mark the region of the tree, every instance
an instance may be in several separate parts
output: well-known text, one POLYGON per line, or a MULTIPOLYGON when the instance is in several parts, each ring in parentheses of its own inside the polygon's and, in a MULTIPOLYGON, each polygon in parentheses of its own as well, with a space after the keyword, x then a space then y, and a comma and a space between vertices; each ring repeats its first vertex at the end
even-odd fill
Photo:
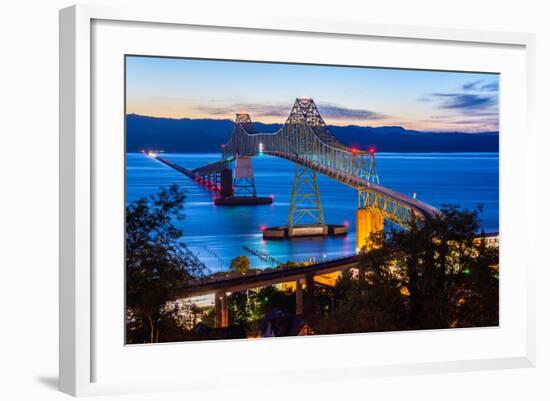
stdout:
POLYGON ((433 260, 423 257, 427 250, 431 245, 427 231, 425 226, 413 219, 408 230, 396 231, 392 232, 389 241, 385 245, 386 249, 394 249, 395 251, 392 256, 394 257, 399 276, 403 278, 409 295, 409 302, 410 308, 407 324, 412 327, 418 326, 420 317, 423 312, 423 294, 421 290, 419 280, 422 276, 421 267, 422 261, 432 264, 433 260))
POLYGON ((456 327, 472 327, 495 326, 499 324, 499 290, 498 267, 498 247, 489 247, 483 235, 480 240, 475 243, 464 267, 459 273, 455 274, 451 284, 453 288, 450 303, 452 310, 452 324, 456 327))
POLYGON ((174 184, 168 188, 164 188, 157 194, 139 199, 127 205, 126 210, 126 274, 127 296, 126 300, 128 321, 127 328, 127 339, 128 343, 143 342, 156 342, 162 339, 161 327, 173 326, 174 314, 165 307, 167 302, 177 294, 177 289, 188 280, 199 277, 204 273, 205 267, 179 240, 183 235, 182 230, 176 227, 175 222, 180 221, 184 218, 183 211, 184 193, 174 184))
POLYGON ((245 256, 237 256, 231 260, 230 267, 232 270, 241 274, 246 274, 250 268, 250 260, 245 256))
POLYGON ((359 274, 356 280, 349 272, 344 272, 333 290, 335 305, 334 312, 322 319, 318 333, 340 333, 416 329, 430 329, 456 327, 474 327, 498 325, 498 247, 488 247, 483 234, 479 234, 479 215, 481 208, 470 211, 447 205, 441 209, 441 215, 436 219, 424 221, 413 221, 408 230, 391 231, 387 234, 374 233, 369 240, 374 246, 360 254, 358 265, 359 274))
POLYGON ((413 225, 410 230, 391 233, 387 246, 396 250, 396 265, 402 272, 404 282, 410 294, 408 326, 413 329, 428 329, 485 325, 480 317, 480 308, 490 308, 485 313, 486 322, 498 320, 498 309, 487 306, 498 304, 498 279, 493 268, 498 269, 498 248, 487 250, 476 245, 480 225, 479 214, 482 210, 481 205, 471 211, 451 205, 443 205, 439 218, 413 225), (483 302, 478 302, 478 312, 471 309, 475 304, 475 300, 483 298, 483 302), (476 274, 470 274, 476 266, 476 274))
POLYGON ((247 292, 235 292, 230 295, 228 300, 229 308, 229 317, 230 323, 234 325, 238 324, 245 325, 248 323, 250 313, 249 310, 249 298, 247 292))
POLYGON ((405 329, 407 297, 401 293, 402 282, 392 271, 391 261, 392 249, 383 245, 383 233, 374 233, 370 239, 371 243, 377 245, 368 251, 363 251, 359 257, 357 278, 349 271, 343 271, 333 290, 334 304, 334 311, 321 319, 318 330, 321 333, 335 334, 340 333, 365 332, 400 330, 405 329))

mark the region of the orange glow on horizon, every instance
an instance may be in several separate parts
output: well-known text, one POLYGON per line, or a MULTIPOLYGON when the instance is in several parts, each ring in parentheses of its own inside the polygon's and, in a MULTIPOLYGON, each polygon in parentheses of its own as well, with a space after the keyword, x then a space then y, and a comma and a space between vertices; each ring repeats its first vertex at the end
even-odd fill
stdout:
MULTIPOLYGON (((494 127, 489 124, 475 124, 467 125, 461 122, 446 121, 439 119, 430 120, 416 115, 409 115, 406 117, 402 116, 399 118, 389 116, 372 120, 366 119, 334 119, 323 117, 327 125, 342 126, 352 125, 373 127, 398 126, 411 130, 438 132, 474 132, 498 130, 498 127, 494 127)), ((127 114, 135 114, 159 118, 184 119, 205 119, 234 120, 235 116, 235 112, 219 113, 220 114, 207 113, 187 105, 169 104, 171 105, 157 105, 155 106, 137 103, 127 105, 127 114)), ((252 121, 267 124, 284 124, 286 117, 265 115, 254 115, 253 112, 250 116, 252 121)))

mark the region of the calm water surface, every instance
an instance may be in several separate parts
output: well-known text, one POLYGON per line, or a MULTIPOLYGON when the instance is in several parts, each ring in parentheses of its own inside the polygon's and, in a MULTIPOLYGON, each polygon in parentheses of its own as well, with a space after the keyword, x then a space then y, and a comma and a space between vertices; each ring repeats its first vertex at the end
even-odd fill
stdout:
MULTIPOLYGON (((176 183, 186 192, 185 211, 186 217, 179 225, 184 231, 183 242, 213 271, 225 270, 233 256, 248 255, 254 267, 262 267, 268 265, 242 247, 246 246, 262 251, 282 261, 292 260, 301 261, 314 257, 317 261, 354 254, 355 248, 355 210, 357 206, 357 191, 327 177, 317 175, 327 223, 349 224, 349 233, 346 237, 336 238, 295 239, 291 241, 263 241, 260 227, 283 225, 287 220, 295 166, 288 161, 268 156, 254 157, 253 162, 257 191, 260 196, 273 196, 273 205, 224 207, 213 205, 213 192, 198 185, 192 180, 159 162, 140 154, 127 154, 127 202, 158 192, 159 188, 176 183)), ((417 198, 437 207, 443 204, 456 204, 472 210, 478 204, 483 204, 482 224, 486 232, 498 231, 498 153, 423 154, 379 153, 376 158, 381 185, 411 196, 416 192, 417 198)), ((165 158, 191 169, 218 160, 219 154, 163 154, 165 158)))

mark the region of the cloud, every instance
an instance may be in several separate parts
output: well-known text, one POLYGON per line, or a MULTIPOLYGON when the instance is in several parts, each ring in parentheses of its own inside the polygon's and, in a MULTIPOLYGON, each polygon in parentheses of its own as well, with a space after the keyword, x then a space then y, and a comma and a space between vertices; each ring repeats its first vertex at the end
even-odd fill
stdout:
POLYGON ((220 106, 204 105, 194 107, 200 111, 212 115, 224 115, 233 114, 239 112, 246 112, 254 116, 271 116, 286 117, 290 112, 290 107, 287 105, 265 104, 250 104, 238 103, 236 104, 231 104, 220 106))
POLYGON ((442 132, 470 132, 474 133, 478 132, 499 131, 499 121, 498 114, 494 114, 480 117, 476 114, 470 115, 443 115, 431 116, 427 119, 419 120, 423 123, 425 123, 428 128, 424 128, 423 131, 442 132))
POLYGON ((242 110, 252 115, 263 116, 270 116, 285 117, 289 115, 291 110, 291 106, 282 104, 278 105, 260 104, 236 104, 235 106, 238 110, 242 110))
POLYGON ((427 95, 424 95, 419 97, 418 96, 417 101, 422 102, 430 102, 434 99, 433 98, 427 95))
POLYGON ((387 118, 387 116, 381 113, 376 112, 371 110, 363 109, 356 109, 343 107, 331 104, 321 103, 317 105, 320 112, 323 117, 327 119, 339 119, 346 120, 344 119, 357 120, 377 120, 387 118))
POLYGON ((460 119, 448 120, 447 122, 449 123, 463 125, 472 125, 479 126, 494 127, 498 127, 499 122, 497 117, 492 117, 494 118, 484 118, 460 119))
POLYGON ((498 80, 494 81, 477 80, 463 84, 461 87, 462 90, 467 91, 492 92, 499 91, 499 85, 498 80))
MULTIPOLYGON (((263 104, 241 103, 236 103, 221 106, 207 105, 201 105, 194 108, 204 113, 216 116, 229 115, 239 112, 245 112, 250 114, 252 118, 269 116, 270 117, 278 117, 285 118, 290 114, 293 104, 263 104)), ((358 109, 348 108, 332 104, 324 103, 317 104, 317 105, 323 119, 342 120, 376 120, 386 118, 386 116, 380 113, 365 109, 358 109)))
POLYGON ((426 95, 417 100, 423 102, 432 102, 433 106, 440 111, 429 117, 428 123, 431 122, 452 129, 468 131, 498 131, 499 127, 498 100, 498 81, 490 81, 479 80, 470 82, 461 86, 462 91, 447 93, 439 92, 426 95))
POLYGON ((431 96, 439 101, 438 107, 444 109, 454 109, 463 112, 469 113, 489 109, 497 104, 497 100, 496 96, 492 95, 468 94, 462 93, 433 93, 431 96))
POLYGON ((481 90, 486 91, 495 92, 499 90, 499 83, 498 81, 494 81, 486 84, 481 87, 481 90))
POLYGON ((470 82, 462 85, 462 89, 467 91, 472 90, 476 90, 479 84, 480 84, 484 81, 482 80, 478 80, 476 81, 470 82))

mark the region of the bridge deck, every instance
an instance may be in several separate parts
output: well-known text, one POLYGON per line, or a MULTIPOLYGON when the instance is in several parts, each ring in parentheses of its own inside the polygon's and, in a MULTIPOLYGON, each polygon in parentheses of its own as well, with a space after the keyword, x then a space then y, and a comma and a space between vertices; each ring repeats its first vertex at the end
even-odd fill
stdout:
POLYGON ((188 176, 192 178, 194 177, 194 174, 189 170, 185 168, 166 159, 156 156, 153 158, 164 164, 188 176))
POLYGON ((281 270, 271 270, 254 273, 244 276, 193 282, 182 286, 179 290, 179 296, 192 297, 212 293, 218 290, 222 290, 228 292, 235 292, 272 285, 304 279, 309 275, 321 275, 343 270, 355 266, 358 260, 358 256, 354 255, 352 256, 307 266, 303 266, 281 270))
POLYGON ((374 207, 380 210, 383 217, 405 228, 417 219, 428 220, 437 218, 441 213, 435 208, 423 202, 384 187, 378 184, 374 155, 374 151, 367 152, 345 146, 330 133, 312 98, 297 98, 286 123, 276 132, 268 134, 257 132, 248 113, 237 113, 234 127, 228 142, 222 146, 222 159, 190 171, 180 168, 176 168, 189 175, 201 176, 216 173, 229 168, 229 163, 237 157, 254 156, 261 152, 293 161, 345 184, 356 188, 359 192, 358 209, 374 207))
POLYGON ((302 160, 293 155, 288 155, 281 152, 272 152, 266 151, 265 153, 280 157, 292 161, 297 162, 313 169, 327 176, 358 189, 367 188, 372 191, 380 193, 392 198, 414 209, 428 219, 435 219, 439 214, 439 210, 436 208, 426 203, 412 198, 377 184, 368 181, 359 177, 353 176, 347 176, 345 180, 342 180, 338 178, 340 176, 339 172, 325 165, 307 160, 302 160))
POLYGON ((228 163, 232 160, 223 159, 218 161, 210 163, 194 169, 190 171, 193 174, 204 175, 216 173, 229 168, 228 163))
MULTIPOLYGON (((286 159, 287 160, 299 163, 331 178, 357 189, 365 189, 382 194, 393 199, 414 210, 425 218, 429 219, 433 219, 437 218, 439 211, 435 207, 382 186, 368 181, 359 177, 353 176, 346 176, 345 180, 340 179, 341 173, 325 165, 308 160, 303 160, 298 157, 280 152, 275 152, 267 151, 264 153, 274 156, 286 159)), ((156 159, 169 166, 193 178, 196 174, 201 175, 210 174, 221 171, 228 168, 228 164, 232 159, 220 160, 197 168, 192 170, 189 170, 165 159, 157 156, 156 159)))

